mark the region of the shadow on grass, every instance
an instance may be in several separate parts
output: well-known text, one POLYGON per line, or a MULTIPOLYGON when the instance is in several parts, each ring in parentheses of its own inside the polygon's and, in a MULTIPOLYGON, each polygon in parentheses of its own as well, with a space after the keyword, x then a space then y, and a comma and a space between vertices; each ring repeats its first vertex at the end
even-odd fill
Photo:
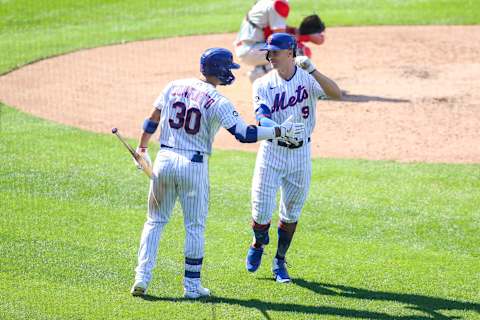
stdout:
MULTIPOLYGON (((318 283, 301 279, 295 279, 293 284, 308 289, 315 293, 323 295, 336 296, 355 299, 376 300, 393 302, 406 304, 409 309, 421 311, 431 316, 427 319, 453 319, 440 313, 441 310, 451 310, 474 311, 480 314, 480 304, 476 303, 451 300, 421 295, 415 294, 375 291, 347 286, 324 283, 318 283)), ((397 317, 393 317, 388 319, 397 319, 397 317)), ((455 319, 462 319, 459 317, 455 317, 455 319)), ((415 316, 414 319, 421 319, 415 316)))
MULTIPOLYGON (((239 306, 258 310, 263 315, 265 319, 272 319, 269 314, 268 311, 297 313, 306 315, 331 316, 360 319, 404 320, 409 319, 427 320, 428 319, 462 319, 458 317, 453 318, 445 316, 438 312, 440 310, 469 310, 480 312, 480 305, 473 303, 463 302, 419 295, 384 292, 331 284, 311 282, 301 279, 296 279, 293 284, 308 289, 317 294, 343 297, 347 298, 388 301, 407 304, 409 309, 420 311, 429 315, 427 316, 413 315, 399 316, 391 315, 386 313, 334 307, 326 306, 319 306, 288 303, 267 302, 256 299, 243 299, 215 296, 208 297, 200 300, 202 303, 215 305, 218 304, 226 304, 239 306)), ((192 301, 184 298, 162 297, 147 295, 142 299, 149 301, 183 302, 189 303, 192 301)))

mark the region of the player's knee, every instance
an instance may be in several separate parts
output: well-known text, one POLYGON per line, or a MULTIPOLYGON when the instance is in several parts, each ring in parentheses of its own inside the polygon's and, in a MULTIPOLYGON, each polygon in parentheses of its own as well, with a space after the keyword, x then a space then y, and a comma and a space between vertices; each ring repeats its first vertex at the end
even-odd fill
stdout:
POLYGON ((245 48, 248 50, 238 50, 237 49, 236 54, 241 63, 247 65, 251 66, 255 66, 264 64, 268 64, 268 63, 265 58, 264 52, 260 52, 256 49, 249 48, 245 48))
POLYGON ((248 54, 248 50, 247 50, 243 47, 239 47, 239 48, 235 50, 235 53, 238 58, 242 63, 244 61, 248 54))
POLYGON ((186 234, 187 236, 204 235, 205 229, 205 223, 185 223, 184 225, 186 234))

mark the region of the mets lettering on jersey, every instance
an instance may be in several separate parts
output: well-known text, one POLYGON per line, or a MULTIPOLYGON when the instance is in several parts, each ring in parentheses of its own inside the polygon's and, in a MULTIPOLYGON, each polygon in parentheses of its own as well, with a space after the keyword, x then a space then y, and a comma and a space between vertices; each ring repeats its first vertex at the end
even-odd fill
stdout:
POLYGON ((285 104, 286 91, 284 91, 280 93, 276 93, 275 96, 272 108, 271 109, 271 113, 277 112, 277 111, 286 109, 287 107, 292 106, 292 107, 308 98, 309 96, 307 91, 304 86, 300 85, 299 85, 296 90, 296 95, 290 96, 286 103, 285 104))
POLYGON ((255 111, 263 104, 269 108, 271 113, 271 119, 277 123, 281 123, 286 120, 289 116, 293 116, 294 121, 303 122, 305 125, 305 135, 310 137, 315 125, 315 113, 317 100, 326 98, 324 91, 315 79, 305 71, 297 67, 295 73, 290 80, 285 80, 281 78, 276 70, 274 70, 265 76, 256 80, 253 84, 253 102, 255 111))

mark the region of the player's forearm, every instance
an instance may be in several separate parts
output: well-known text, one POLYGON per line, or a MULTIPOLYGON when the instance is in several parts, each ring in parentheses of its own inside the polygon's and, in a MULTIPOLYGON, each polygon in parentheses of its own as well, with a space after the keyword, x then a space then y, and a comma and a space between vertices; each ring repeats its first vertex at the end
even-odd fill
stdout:
POLYGON ((332 99, 339 100, 343 99, 342 98, 342 93, 340 89, 336 83, 334 81, 322 74, 317 70, 310 74, 313 76, 320 85, 324 91, 327 96, 332 99))
POLYGON ((273 127, 278 125, 277 123, 269 118, 265 117, 261 117, 259 120, 259 125, 263 127, 273 127))
POLYGON ((279 137, 281 133, 279 126, 278 125, 274 127, 267 127, 257 126, 257 141, 272 139, 279 137))
POLYGON ((265 127, 253 125, 247 125, 243 120, 239 120, 237 124, 227 130, 233 135, 234 135, 237 140, 242 143, 252 143, 263 140, 272 139, 279 137, 281 133, 281 130, 279 126, 271 127, 265 127))
POLYGON ((142 148, 146 148, 148 147, 148 143, 152 135, 152 134, 147 133, 144 131, 141 136, 139 140, 139 142, 138 147, 142 148))
POLYGON ((161 112, 161 111, 156 108, 154 108, 154 109, 149 117, 144 120, 143 127, 143 132, 139 140, 139 142, 138 146, 142 148, 146 148, 148 147, 148 143, 151 137, 155 132, 158 126, 160 120, 161 112))

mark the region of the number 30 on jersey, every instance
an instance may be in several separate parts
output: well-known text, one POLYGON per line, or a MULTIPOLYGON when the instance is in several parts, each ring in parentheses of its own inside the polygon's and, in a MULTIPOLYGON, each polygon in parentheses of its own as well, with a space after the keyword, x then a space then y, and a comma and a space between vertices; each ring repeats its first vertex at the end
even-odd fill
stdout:
POLYGON ((171 107, 176 110, 175 119, 169 119, 169 124, 171 128, 175 129, 179 129, 183 127, 188 134, 194 135, 199 132, 200 127, 201 113, 199 109, 195 108, 190 108, 187 110, 185 103, 181 102, 175 102, 171 107))

